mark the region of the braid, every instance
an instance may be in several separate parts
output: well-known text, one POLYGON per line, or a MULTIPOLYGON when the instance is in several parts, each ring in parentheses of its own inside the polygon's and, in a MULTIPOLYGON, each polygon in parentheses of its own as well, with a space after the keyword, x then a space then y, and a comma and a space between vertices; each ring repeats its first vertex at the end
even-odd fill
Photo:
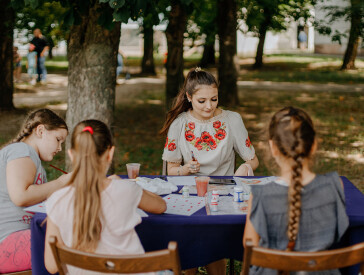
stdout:
POLYGON ((40 124, 39 121, 27 121, 24 125, 22 129, 18 134, 11 142, 12 143, 20 142, 21 141, 26 137, 30 136, 34 128, 35 128, 40 124))
POLYGON ((273 141, 277 146, 281 154, 292 161, 291 172, 291 182, 288 188, 288 223, 287 234, 289 242, 286 250, 293 250, 294 248, 298 233, 301 214, 301 201, 302 179, 302 164, 304 160, 310 156, 311 149, 315 138, 315 134, 311 118, 302 110, 291 107, 285 107, 274 115, 270 123, 269 130, 269 139, 273 141))

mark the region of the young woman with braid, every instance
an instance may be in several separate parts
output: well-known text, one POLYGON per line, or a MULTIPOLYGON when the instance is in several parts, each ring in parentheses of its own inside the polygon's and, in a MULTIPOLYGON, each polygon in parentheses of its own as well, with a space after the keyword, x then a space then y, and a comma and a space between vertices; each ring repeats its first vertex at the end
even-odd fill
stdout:
POLYGON ((40 161, 51 161, 56 154, 62 150, 61 145, 64 141, 68 133, 68 129, 66 124, 63 119, 49 109, 41 109, 33 112, 28 116, 18 136, 7 145, 0 150, 0 273, 6 273, 27 270, 31 268, 30 253, 30 220, 33 214, 23 211, 24 207, 36 204, 45 200, 51 193, 65 185, 71 175, 64 175, 53 181, 47 183, 46 173, 40 161))
MULTIPOLYGON (((48 214, 45 253, 45 265, 48 271, 52 273, 57 272, 57 267, 48 241, 50 236, 55 235, 59 241, 67 246, 84 251, 118 255, 133 254, 143 254, 144 250, 136 233, 134 227, 141 222, 141 216, 136 212, 138 208, 153 213, 160 214, 166 210, 166 203, 162 198, 141 188, 133 181, 107 178, 106 175, 112 160, 115 148, 113 144, 111 133, 107 126, 102 122, 97 120, 86 120, 79 123, 74 129, 71 140, 71 148, 68 152, 73 168, 73 174, 67 186, 53 193, 46 203, 47 215, 48 214)), ((69 274, 93 274, 77 268, 70 266, 68 268, 69 274)))
MULTIPOLYGON (((341 238, 348 226, 348 218, 346 214, 343 188, 341 180, 336 172, 321 175, 313 173, 309 167, 310 160, 316 150, 315 130, 311 119, 303 110, 291 107, 286 107, 275 114, 271 120, 269 128, 269 145, 273 156, 280 169, 280 179, 262 186, 251 186, 252 195, 249 201, 247 218, 243 240, 243 245, 247 239, 251 239, 255 245, 279 250, 312 251, 318 251, 327 249, 341 238)), ((250 274, 276 274, 275 270, 252 266, 250 274)), ((331 271, 326 274, 340 274, 338 270, 331 271)))

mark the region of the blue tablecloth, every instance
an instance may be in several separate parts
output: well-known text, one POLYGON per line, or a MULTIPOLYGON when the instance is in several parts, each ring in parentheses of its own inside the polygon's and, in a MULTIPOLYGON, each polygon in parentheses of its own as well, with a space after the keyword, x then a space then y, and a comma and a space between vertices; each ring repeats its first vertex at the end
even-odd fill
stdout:
MULTIPOLYGON (((223 258, 230 258, 242 260, 243 251, 242 240, 246 217, 246 215, 207 216, 204 208, 203 208, 190 217, 164 214, 162 215, 151 215, 142 219, 142 223, 135 228, 137 232, 145 250, 150 251, 166 248, 169 241, 173 240, 178 242, 178 246, 182 267, 184 269, 205 265, 213 261, 223 258)), ((364 196, 347 178, 342 177, 346 199, 347 211, 350 222, 350 226, 338 247, 343 247, 364 241, 364 196)), ((46 226, 41 224, 47 215, 38 213, 34 217, 31 223, 31 242, 32 264, 33 274, 39 275, 48 274, 44 266, 44 242, 46 226)), ((351 268, 343 271, 348 274, 358 274, 358 268, 351 268)))

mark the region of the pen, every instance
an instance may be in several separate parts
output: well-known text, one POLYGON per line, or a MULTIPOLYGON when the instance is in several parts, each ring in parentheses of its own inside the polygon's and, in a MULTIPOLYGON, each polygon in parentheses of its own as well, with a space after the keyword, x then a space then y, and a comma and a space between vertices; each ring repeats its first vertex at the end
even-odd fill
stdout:
POLYGON ((67 172, 62 170, 62 169, 56 167, 50 164, 50 166, 59 171, 65 174, 69 174, 67 172))
POLYGON ((193 161, 197 161, 192 150, 191 151, 192 155, 192 159, 193 161))

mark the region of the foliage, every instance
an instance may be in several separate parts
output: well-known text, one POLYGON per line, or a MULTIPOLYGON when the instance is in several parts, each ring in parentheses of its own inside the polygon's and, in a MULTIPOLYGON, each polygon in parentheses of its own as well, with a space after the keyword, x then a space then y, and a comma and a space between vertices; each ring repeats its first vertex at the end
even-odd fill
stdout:
POLYGON ((242 11, 240 14, 241 18, 245 20, 247 26, 247 30, 243 30, 244 32, 249 31, 258 35, 260 29, 264 24, 267 28, 267 30, 280 31, 286 30, 290 22, 300 20, 306 21, 311 19, 312 15, 310 10, 316 1, 314 0, 248 0, 242 0, 242 11))
MULTIPOLYGON (((338 42, 341 46, 342 42, 342 39, 348 37, 348 30, 341 32, 337 30, 333 31, 332 26, 333 23, 341 19, 347 22, 351 21, 352 16, 358 16, 361 18, 360 25, 354 27, 358 29, 360 37, 364 38, 364 6, 362 1, 355 1, 345 0, 339 5, 327 5, 325 0, 325 5, 318 7, 326 13, 324 19, 319 20, 315 20, 314 25, 316 30, 321 34, 331 36, 332 42, 338 42)), ((324 2, 323 0, 320 2, 324 2)))

